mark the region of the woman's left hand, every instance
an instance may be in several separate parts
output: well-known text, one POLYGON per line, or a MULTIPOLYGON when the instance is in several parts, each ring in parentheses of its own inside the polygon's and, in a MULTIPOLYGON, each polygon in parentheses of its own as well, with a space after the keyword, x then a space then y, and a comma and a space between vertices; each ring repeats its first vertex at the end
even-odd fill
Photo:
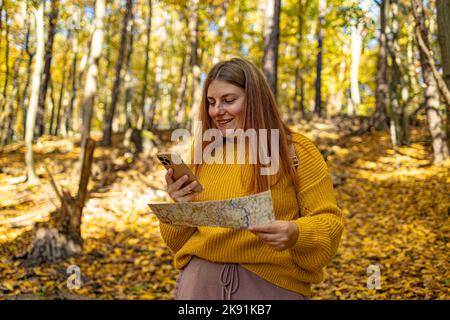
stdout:
POLYGON ((247 229, 257 236, 267 244, 275 250, 279 251, 283 250, 288 249, 294 246, 298 239, 299 232, 298 227, 294 222, 288 221, 278 220, 271 223, 263 225, 251 226, 247 229))

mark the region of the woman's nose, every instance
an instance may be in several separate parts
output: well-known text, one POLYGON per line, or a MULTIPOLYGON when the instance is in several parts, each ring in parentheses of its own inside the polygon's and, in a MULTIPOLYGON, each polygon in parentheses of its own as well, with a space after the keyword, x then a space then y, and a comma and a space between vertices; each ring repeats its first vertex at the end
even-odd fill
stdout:
POLYGON ((222 104, 218 104, 220 105, 217 105, 217 107, 213 109, 214 116, 215 115, 221 115, 225 114, 225 110, 222 104))

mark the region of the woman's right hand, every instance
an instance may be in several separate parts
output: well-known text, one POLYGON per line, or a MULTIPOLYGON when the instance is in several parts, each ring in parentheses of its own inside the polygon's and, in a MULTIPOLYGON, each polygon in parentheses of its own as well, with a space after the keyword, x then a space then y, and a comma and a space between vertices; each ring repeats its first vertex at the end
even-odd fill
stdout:
POLYGON ((183 187, 181 186, 189 179, 187 175, 182 176, 182 177, 175 181, 173 178, 173 171, 170 167, 166 173, 165 178, 167 185, 167 191, 169 195, 174 201, 179 202, 189 202, 196 196, 201 192, 192 190, 197 186, 198 182, 194 181, 187 185, 183 187))

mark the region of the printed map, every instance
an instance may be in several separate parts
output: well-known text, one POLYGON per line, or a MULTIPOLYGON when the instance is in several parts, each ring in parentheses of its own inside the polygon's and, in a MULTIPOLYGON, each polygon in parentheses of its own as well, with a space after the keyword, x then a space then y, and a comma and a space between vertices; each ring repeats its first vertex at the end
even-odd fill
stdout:
POLYGON ((223 200, 218 200, 198 202, 168 203, 149 203, 148 205, 152 211, 162 223, 170 223, 179 225, 194 226, 229 227, 230 228, 246 228, 252 225, 257 225, 269 223, 275 220, 273 209, 271 192, 270 190, 263 192, 248 196, 223 200))

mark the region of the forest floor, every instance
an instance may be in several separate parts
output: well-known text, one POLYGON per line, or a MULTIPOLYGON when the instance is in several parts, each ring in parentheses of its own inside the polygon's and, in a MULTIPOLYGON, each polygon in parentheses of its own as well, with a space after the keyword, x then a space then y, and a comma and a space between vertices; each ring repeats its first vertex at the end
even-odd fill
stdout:
MULTIPOLYGON (((171 299, 178 271, 173 266, 173 256, 161 239, 157 218, 149 213, 146 204, 150 201, 166 199, 163 167, 147 159, 131 160, 123 154, 123 148, 118 143, 116 148, 97 147, 94 156, 96 164, 90 185, 91 195, 84 209, 82 229, 84 244, 83 254, 60 262, 25 268, 17 257, 26 252, 34 237, 33 222, 44 220, 59 204, 42 164, 46 162, 59 186, 64 186, 74 194, 77 186, 76 165, 80 149, 72 140, 57 139, 43 136, 35 146, 36 168, 41 180, 37 185, 29 186, 21 181, 25 171, 23 160, 25 148, 22 144, 10 145, 0 153, 0 299, 171 299), (80 289, 68 290, 69 274, 66 269, 73 265, 78 266, 82 276, 80 289)), ((314 299, 449 299, 450 271, 448 267, 449 231, 448 219, 450 186, 449 163, 439 166, 431 166, 431 153, 428 135, 424 129, 412 129, 412 145, 399 148, 398 153, 394 153, 387 133, 370 133, 359 136, 349 135, 331 122, 322 121, 292 127, 314 140, 320 149, 328 151, 327 162, 336 182, 335 190, 338 203, 346 218, 346 227, 337 255, 326 269, 324 282, 313 286, 314 299), (381 280, 379 289, 368 289, 373 270, 380 269, 381 280)))

